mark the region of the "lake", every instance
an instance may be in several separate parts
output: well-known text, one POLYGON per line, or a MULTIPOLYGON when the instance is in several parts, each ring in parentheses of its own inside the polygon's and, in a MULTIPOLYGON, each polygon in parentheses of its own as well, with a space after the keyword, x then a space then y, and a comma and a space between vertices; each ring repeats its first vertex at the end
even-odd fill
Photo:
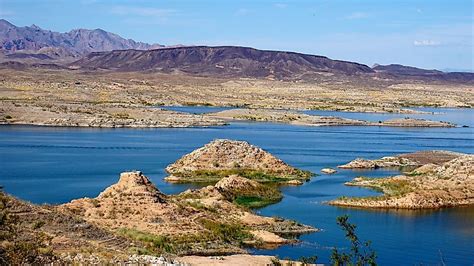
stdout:
MULTIPOLYGON (((442 128, 338 127, 308 127, 271 123, 232 122, 229 126, 208 128, 120 129, 65 128, 25 126, 0 126, 0 183, 6 192, 35 203, 63 203, 75 198, 94 197, 105 188, 117 181, 120 172, 137 169, 142 171, 165 193, 177 193, 196 185, 174 185, 163 182, 165 167, 183 155, 217 138, 244 140, 261 147, 296 167, 318 173, 321 168, 334 167, 359 157, 373 159, 388 155, 422 150, 439 149, 470 153, 474 153, 474 111, 469 109, 431 109, 441 114, 423 115, 472 127, 442 128)), ((367 171, 340 170, 337 174, 314 176, 310 182, 298 187, 282 187, 284 198, 279 203, 257 210, 261 215, 286 217, 321 229, 323 231, 302 236, 300 243, 281 247, 273 250, 250 250, 256 254, 269 254, 296 259, 302 256, 318 255, 320 262, 328 262, 332 247, 348 248, 348 243, 336 223, 336 217, 348 213, 351 222, 357 224, 357 231, 362 240, 371 240, 378 257, 378 262, 384 265, 439 264, 443 261, 448 265, 472 265, 474 261, 474 207, 455 208, 432 211, 400 211, 351 209, 329 206, 323 202, 342 196, 358 196, 377 195, 375 191, 362 188, 344 186, 343 183, 359 175, 380 177, 399 174, 397 170, 378 170, 367 171)), ((377 121, 381 114, 345 113, 332 112, 328 114, 377 121)), ((194 110, 188 107, 188 112, 207 112, 204 110, 194 110)), ((381 115, 388 119, 397 114, 381 115)))

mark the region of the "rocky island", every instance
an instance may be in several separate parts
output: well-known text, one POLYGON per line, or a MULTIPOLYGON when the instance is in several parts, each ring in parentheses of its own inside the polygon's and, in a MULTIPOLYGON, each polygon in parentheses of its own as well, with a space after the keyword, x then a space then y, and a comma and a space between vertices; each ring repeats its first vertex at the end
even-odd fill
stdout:
POLYGON ((231 109, 209 114, 206 116, 227 120, 241 120, 265 122, 270 122, 285 123, 294 125, 309 126, 377 126, 400 127, 454 127, 454 124, 447 122, 434 121, 423 119, 404 118, 398 119, 390 119, 385 121, 373 122, 362 120, 349 119, 335 116, 323 116, 311 115, 296 111, 290 110, 258 109, 247 109, 231 109))
MULTIPOLYGON (((368 208, 388 208, 419 209, 449 207, 474 204, 474 156, 469 154, 465 154, 437 152, 423 152, 409 155, 415 161, 410 161, 405 157, 399 157, 404 159, 399 163, 403 165, 419 165, 422 157, 425 159, 423 165, 410 172, 397 176, 386 178, 372 178, 358 177, 345 184, 351 186, 359 186, 371 188, 381 191, 384 195, 372 197, 358 198, 343 197, 329 202, 331 205, 368 208), (436 154, 429 162, 421 155, 436 154), (445 160, 450 156, 455 158, 446 162, 445 160), (413 158, 420 158, 419 162, 413 158)), ((385 166, 394 164, 393 160, 380 161, 368 163, 362 165, 373 167, 378 165, 385 166)), ((362 162, 357 162, 357 165, 353 163, 352 167, 356 166, 360 166, 362 162)))
POLYGON ((243 141, 239 141, 224 139, 217 139, 190 153, 185 155, 174 163, 165 168, 170 175, 164 179, 170 182, 216 182, 227 176, 233 175, 237 175, 263 183, 284 183, 299 184, 310 179, 312 173, 295 168, 286 163, 260 148, 243 141))
POLYGON ((464 154, 458 153, 449 151, 437 150, 429 150, 427 151, 420 151, 416 152, 383 157, 379 159, 371 160, 366 159, 362 158, 358 158, 346 164, 338 166, 338 168, 345 169, 372 169, 377 168, 400 167, 414 167, 421 166, 427 164, 435 164, 439 165, 454 159, 464 154))

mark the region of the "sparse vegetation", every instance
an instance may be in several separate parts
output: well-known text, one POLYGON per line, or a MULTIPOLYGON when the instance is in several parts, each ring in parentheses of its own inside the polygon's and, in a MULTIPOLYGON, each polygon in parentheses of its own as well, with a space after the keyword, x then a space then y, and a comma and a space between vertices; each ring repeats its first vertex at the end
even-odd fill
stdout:
POLYGON ((146 245, 147 249, 145 250, 140 250, 140 252, 150 252, 155 254, 159 254, 161 252, 172 252, 174 249, 171 241, 169 237, 156 235, 140 231, 135 229, 126 228, 122 228, 117 231, 118 234, 131 239, 142 242, 146 245))
POLYGON ((246 230, 244 226, 235 223, 222 223, 218 222, 208 219, 203 219, 199 222, 201 222, 202 226, 210 232, 213 238, 229 243, 237 242, 241 243, 242 241, 252 239, 252 235, 246 230))
POLYGON ((277 173, 267 172, 260 170, 237 168, 232 169, 216 170, 198 170, 190 172, 182 172, 173 174, 173 175, 184 178, 188 182, 204 182, 217 181, 225 177, 233 175, 239 175, 243 177, 263 183, 268 182, 285 182, 294 179, 309 180, 313 174, 310 171, 296 170, 293 174, 289 175, 277 173))
POLYGON ((250 208, 260 208, 274 203, 280 200, 280 198, 278 199, 267 199, 255 196, 238 196, 234 201, 236 204, 244 206, 250 208))
MULTIPOLYGON (((14 265, 37 264, 43 264, 55 259, 50 245, 51 237, 42 232, 31 231, 24 227, 18 217, 11 213, 9 204, 10 204, 11 199, 0 190, 0 265, 14 265)), ((37 224, 33 225, 33 229, 38 229, 43 225, 37 224)))

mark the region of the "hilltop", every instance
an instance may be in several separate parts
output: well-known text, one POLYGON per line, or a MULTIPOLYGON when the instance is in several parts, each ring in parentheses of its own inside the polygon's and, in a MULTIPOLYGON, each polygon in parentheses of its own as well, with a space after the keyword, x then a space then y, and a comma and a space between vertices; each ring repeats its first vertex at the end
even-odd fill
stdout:
POLYGON ((171 182, 206 182, 219 181, 221 178, 235 174, 261 182, 272 182, 285 183, 292 180, 301 181, 309 180, 311 173, 297 169, 287 164, 266 151, 247 142, 224 139, 217 139, 190 153, 185 155, 174 163, 166 167, 166 171, 171 175, 165 179, 171 182))

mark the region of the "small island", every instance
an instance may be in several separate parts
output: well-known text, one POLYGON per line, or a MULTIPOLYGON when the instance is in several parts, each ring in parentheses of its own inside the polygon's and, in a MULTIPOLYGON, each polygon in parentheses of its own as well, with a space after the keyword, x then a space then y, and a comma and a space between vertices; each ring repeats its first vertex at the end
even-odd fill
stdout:
POLYGON ((247 142, 224 139, 217 139, 194 151, 184 156, 166 168, 166 170, 170 175, 164 179, 169 182, 187 183, 192 182, 216 182, 227 176, 234 175, 238 175, 262 183, 277 183, 302 184, 302 181, 307 181, 313 176, 311 172, 298 169, 291 166, 264 150, 247 142))
POLYGON ((374 160, 370 160, 362 158, 358 158, 346 164, 338 166, 338 168, 345 169, 374 169, 379 168, 402 167, 416 167, 421 166, 427 164, 435 164, 440 165, 463 155, 462 153, 440 150, 428 150, 426 151, 419 151, 411 153, 402 154, 391 156, 387 156, 374 160))
POLYGON ((398 118, 375 122, 351 119, 334 116, 327 116, 311 115, 292 110, 260 109, 244 109, 232 109, 208 114, 207 116, 224 120, 240 120, 266 122, 286 123, 288 124, 304 126, 376 126, 399 127, 455 127, 453 123, 422 119, 406 118, 398 118))
MULTIPOLYGON (((446 162, 440 163, 441 157, 440 156, 405 174, 387 178, 374 178, 358 177, 351 181, 345 184, 349 186, 360 186, 374 189, 383 192, 383 195, 371 197, 344 197, 328 202, 332 205, 352 207, 373 208, 427 209, 458 206, 474 204, 474 155, 467 154, 459 155, 455 158, 446 162)), ((403 161, 403 163, 407 163, 412 166, 414 161, 403 161)), ((374 168, 372 164, 367 164, 370 168, 374 168)), ((438 151, 437 155, 444 154, 438 151)), ((378 160, 375 165, 380 165, 378 160)), ((452 156, 457 153, 451 153, 452 156)), ((389 166, 393 163, 387 163, 389 166)), ((419 152, 416 156, 420 156, 419 152)))

